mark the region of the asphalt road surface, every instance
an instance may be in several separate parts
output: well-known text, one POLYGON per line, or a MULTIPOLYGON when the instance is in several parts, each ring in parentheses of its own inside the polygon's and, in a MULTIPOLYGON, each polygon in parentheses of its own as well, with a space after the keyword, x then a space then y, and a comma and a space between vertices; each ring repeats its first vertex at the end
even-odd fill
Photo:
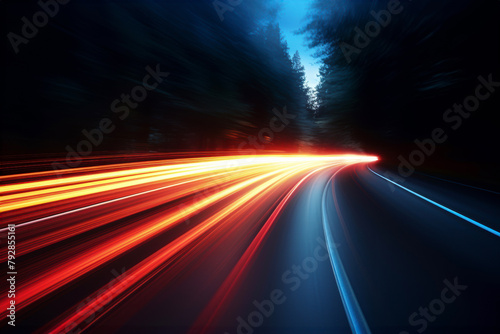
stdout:
POLYGON ((9 286, 2 288, 2 325, 15 332, 94 333, 294 333, 498 333, 500 329, 500 194, 490 189, 483 189, 422 174, 403 179, 378 167, 373 157, 357 156, 312 157, 308 156, 274 156, 270 157, 219 157, 131 163, 80 168, 66 171, 61 179, 44 172, 5 176, 1 180, 2 244, 9 239, 9 224, 15 224, 16 256, 9 261, 7 249, 1 254, 4 268, 13 263, 15 298, 9 298, 9 286), (10 300, 15 300, 15 328, 8 325, 10 300))

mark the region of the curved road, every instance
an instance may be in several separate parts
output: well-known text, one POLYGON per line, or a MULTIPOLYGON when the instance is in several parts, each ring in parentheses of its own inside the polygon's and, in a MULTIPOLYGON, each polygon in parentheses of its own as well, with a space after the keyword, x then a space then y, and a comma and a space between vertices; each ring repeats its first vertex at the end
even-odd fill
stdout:
MULTIPOLYGON (((500 250, 499 193, 419 174, 399 182, 364 156, 263 156, 250 158, 224 157, 131 163, 68 170, 63 178, 55 178, 49 173, 34 173, 1 177, 2 237, 8 233, 8 224, 16 225, 16 332, 93 333, 228 333, 497 333, 500 327, 500 250)), ((1 294, 2 309, 6 310, 9 302, 6 287, 1 294)), ((5 251, 1 256, 6 268, 8 255, 5 251)))

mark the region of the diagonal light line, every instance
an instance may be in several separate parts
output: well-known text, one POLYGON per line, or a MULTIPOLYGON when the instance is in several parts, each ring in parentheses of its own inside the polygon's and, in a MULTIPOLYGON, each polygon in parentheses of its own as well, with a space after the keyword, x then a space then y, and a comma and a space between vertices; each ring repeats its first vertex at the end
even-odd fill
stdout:
MULTIPOLYGON (((145 191, 113 199, 82 207, 63 212, 40 218, 26 222, 18 224, 16 224, 16 228, 17 228, 37 223, 70 214, 90 209, 120 201, 159 191, 178 186, 209 178, 213 177, 213 175, 209 175, 198 179, 190 180, 185 181, 145 191)), ((8 228, 1 228, 0 232, 4 232, 8 230, 8 228)), ((228 173, 222 173, 217 175, 223 175, 228 173)))
POLYGON ((495 235, 500 237, 500 232, 497 231, 470 218, 451 209, 434 201, 415 192, 377 173, 368 167, 369 170, 376 175, 399 187, 420 198, 446 211, 473 224, 495 235))
POLYGON ((326 196, 329 185, 338 172, 344 168, 340 168, 329 180, 323 192, 322 205, 323 227, 328 251, 336 281, 351 329, 354 334, 370 334, 371 332, 367 324, 354 292, 352 288, 348 277, 335 244, 329 222, 326 206, 326 196))
POLYGON ((192 326, 190 333, 206 333, 214 321, 215 318, 223 308, 226 301, 230 298, 230 294, 235 290, 237 285, 246 271, 248 271, 262 245, 270 232, 273 225, 289 201, 295 193, 306 180, 314 174, 324 169, 332 167, 332 165, 317 168, 310 172, 299 181, 285 196, 274 210, 263 226, 234 267, 210 302, 206 307, 202 315, 197 320, 196 324, 192 326), (200 325, 196 325, 199 321, 200 325))

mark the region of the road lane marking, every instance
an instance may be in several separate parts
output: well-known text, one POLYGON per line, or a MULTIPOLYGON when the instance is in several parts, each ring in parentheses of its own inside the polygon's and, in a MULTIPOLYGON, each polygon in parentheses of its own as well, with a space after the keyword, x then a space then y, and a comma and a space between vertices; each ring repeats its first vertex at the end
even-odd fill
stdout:
POLYGON ((376 175, 399 187, 420 198, 446 211, 473 224, 499 237, 500 237, 500 232, 497 231, 470 218, 451 209, 432 200, 409 189, 377 173, 368 167, 369 170, 376 175))
POLYGON ((333 185, 332 180, 345 166, 333 174, 326 185, 323 192, 322 205, 323 227, 328 251, 337 285, 340 293, 343 304, 352 332, 356 334, 370 334, 371 332, 367 324, 364 316, 351 285, 348 277, 343 265, 335 243, 329 223, 326 207, 326 195, 329 188, 329 183, 333 185))

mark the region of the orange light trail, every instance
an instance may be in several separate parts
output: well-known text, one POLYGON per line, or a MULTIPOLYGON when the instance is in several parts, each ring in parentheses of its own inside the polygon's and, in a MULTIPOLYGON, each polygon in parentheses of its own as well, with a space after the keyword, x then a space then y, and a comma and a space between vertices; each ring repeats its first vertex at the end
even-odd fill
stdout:
MULTIPOLYGON (((77 311, 73 308, 53 321, 47 330, 58 334, 71 329, 88 327, 135 291, 140 290, 158 271, 169 270, 169 265, 178 262, 189 264, 195 257, 184 254, 186 250, 192 250, 192 254, 210 253, 210 243, 233 237, 248 247, 205 311, 203 317, 211 319, 219 308, 213 305, 225 300, 258 249, 283 208, 308 177, 320 170, 357 163, 375 161, 376 157, 356 155, 315 156, 310 155, 265 155, 261 156, 243 156, 188 158, 104 166, 86 167, 67 171, 62 178, 49 178, 44 172, 0 177, 0 211, 3 217, 2 234, 6 231, 7 224, 16 224, 17 261, 23 261, 23 273, 17 281, 16 304, 17 312, 36 307, 48 297, 57 294, 103 267, 161 236, 170 238, 163 246, 148 254, 141 254, 142 259, 133 263, 125 273, 102 293, 91 293, 91 301, 77 311), (89 316, 100 304, 104 306, 98 317, 89 322, 89 316), (196 219, 194 224, 183 224, 188 219, 196 219)), ((0 302, 4 318, 9 301, 4 290, 0 302)), ((6 254, 1 254, 2 261, 7 262, 6 254)))

